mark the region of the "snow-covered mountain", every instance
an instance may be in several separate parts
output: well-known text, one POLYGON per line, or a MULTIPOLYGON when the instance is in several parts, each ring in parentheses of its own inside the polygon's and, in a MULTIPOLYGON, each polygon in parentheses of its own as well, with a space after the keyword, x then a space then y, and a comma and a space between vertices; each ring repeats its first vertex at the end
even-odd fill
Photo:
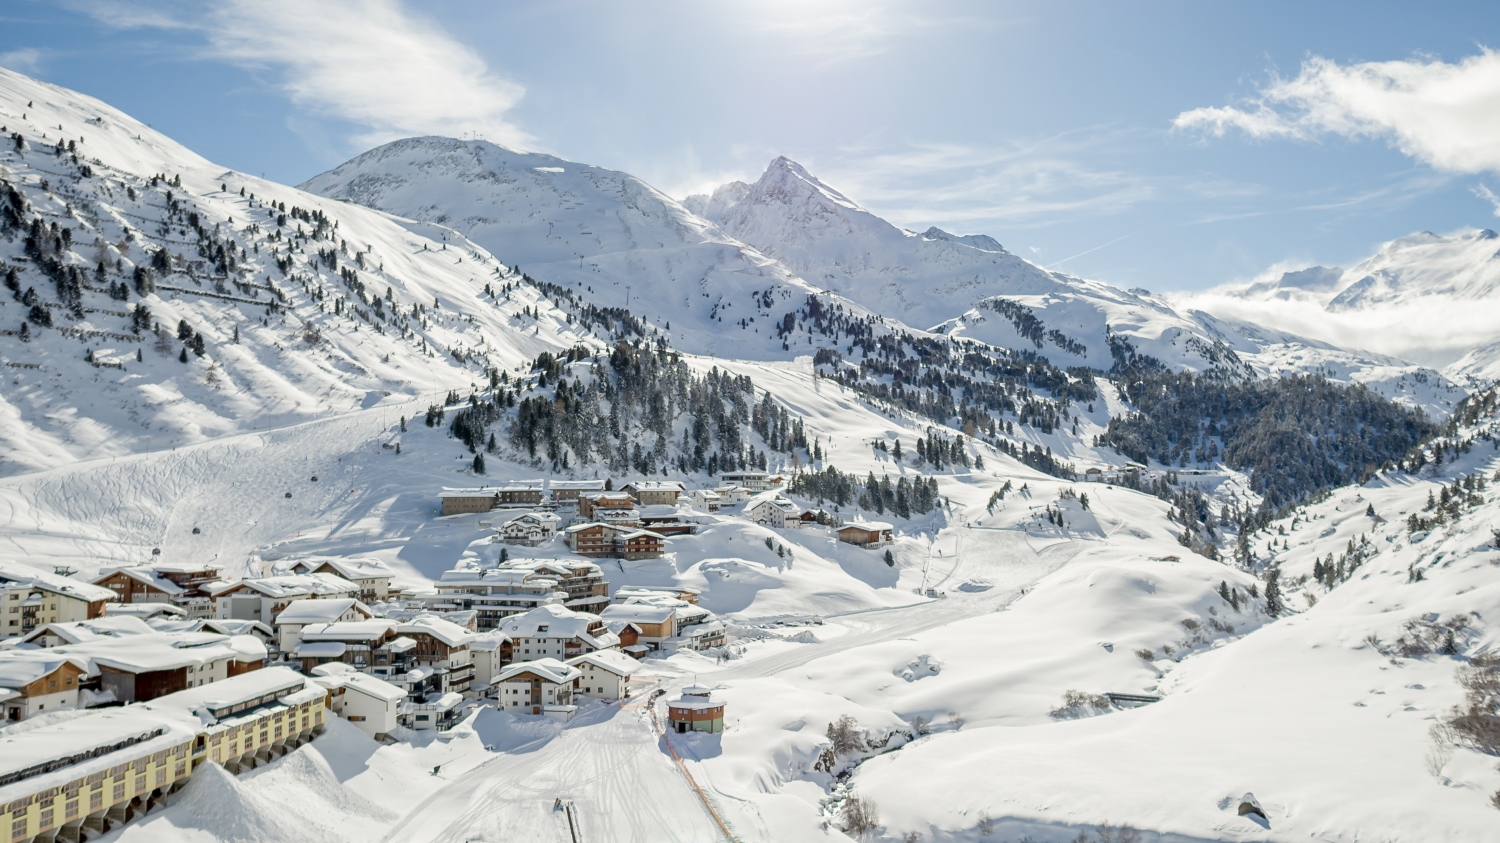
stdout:
POLYGON ((0 392, 0 473, 12 473, 92 458, 181 445, 393 402, 423 400, 488 379, 488 370, 528 364, 538 354, 594 340, 485 251, 440 225, 415 223, 227 170, 96 99, 0 69, 0 121, 7 139, 0 151, 0 273, 9 289, 0 293, 0 355, 6 385, 0 392))
POLYGON ((1347 269, 1316 266, 1224 287, 1185 299, 1185 304, 1346 344, 1353 343, 1438 368, 1456 380, 1479 385, 1500 378, 1500 321, 1500 234, 1484 228, 1445 235, 1423 232, 1388 242, 1373 255, 1347 269))
POLYGON ((1043 355, 1061 366, 1083 365, 1107 371, 1115 362, 1116 343, 1123 338, 1137 353, 1150 355, 1175 368, 1202 370, 1212 368, 1255 375, 1318 372, 1338 381, 1366 383, 1384 394, 1441 416, 1466 393, 1441 375, 1388 355, 1373 354, 1280 331, 1265 330, 1250 322, 1216 319, 1204 313, 1178 309, 1163 297, 1046 270, 1009 252, 986 234, 955 235, 934 227, 920 234, 894 226, 784 157, 773 160, 759 180, 747 190, 728 184, 709 197, 693 197, 694 205, 717 213, 720 227, 811 282, 912 326, 1043 355), (726 209, 721 207, 736 196, 742 197, 726 209))
POLYGON ((538 279, 567 287, 603 307, 627 307, 667 331, 674 345, 690 352, 756 358, 782 355, 782 343, 773 336, 770 322, 817 290, 773 260, 742 244, 645 182, 628 174, 536 153, 520 152, 485 142, 428 137, 395 141, 372 150, 300 185, 314 193, 453 228, 538 279))

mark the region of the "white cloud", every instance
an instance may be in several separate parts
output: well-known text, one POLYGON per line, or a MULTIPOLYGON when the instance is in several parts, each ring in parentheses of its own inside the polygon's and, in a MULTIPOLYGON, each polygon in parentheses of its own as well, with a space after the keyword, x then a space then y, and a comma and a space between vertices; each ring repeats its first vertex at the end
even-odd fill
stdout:
POLYGON ((1500 217, 1500 195, 1498 195, 1485 184, 1481 183, 1476 185, 1472 188, 1472 192, 1477 196, 1491 203, 1494 208, 1494 212, 1497 217, 1500 217))
POLYGON ((20 48, 0 53, 0 66, 23 73, 36 73, 39 69, 42 56, 41 51, 35 48, 20 48))
POLYGON ((217 0, 206 7, 136 3, 125 0, 82 0, 78 6, 104 23, 123 28, 187 29, 199 32, 209 45, 198 57, 223 61, 269 74, 294 104, 310 113, 348 121, 361 127, 352 140, 363 147, 418 134, 477 135, 506 145, 525 146, 533 139, 505 116, 524 95, 524 87, 495 75, 480 56, 448 34, 432 20, 412 12, 399 0, 260 0, 252 3, 217 0))
POLYGON ((1273 300, 1248 300, 1218 291, 1170 297, 1174 308, 1202 310, 1217 316, 1267 326, 1342 347, 1387 354, 1424 365, 1443 368, 1470 351, 1494 342, 1496 321, 1500 319, 1500 301, 1432 297, 1393 305, 1343 312, 1325 310, 1313 295, 1273 300))
POLYGON ((1243 107, 1228 106, 1199 108, 1181 113, 1174 121, 1175 128, 1203 130, 1217 136, 1236 129, 1254 137, 1312 139, 1325 135, 1384 139, 1409 156, 1441 170, 1463 173, 1500 172, 1500 53, 1484 48, 1481 53, 1451 64, 1431 58, 1343 65, 1317 56, 1306 61, 1295 79, 1275 78, 1243 107))

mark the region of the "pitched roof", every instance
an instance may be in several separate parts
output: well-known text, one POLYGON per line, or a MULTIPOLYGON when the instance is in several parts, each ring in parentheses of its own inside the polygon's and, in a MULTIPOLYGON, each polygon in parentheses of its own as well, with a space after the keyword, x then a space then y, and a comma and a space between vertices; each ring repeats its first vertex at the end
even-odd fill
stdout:
POLYGON ((14 584, 25 587, 32 587, 90 602, 117 599, 117 595, 110 589, 87 582, 39 570, 30 566, 14 563, 0 562, 0 584, 14 584))
POLYGON ((642 492, 654 492, 681 491, 685 489, 685 485, 678 481, 639 480, 628 483, 622 488, 630 488, 642 492))
POLYGON ((438 639, 449 646, 456 646, 467 643, 473 638, 474 634, 454 623, 434 615, 420 615, 397 627, 397 631, 403 635, 426 634, 438 639))
POLYGON ((161 576, 150 566, 135 566, 105 569, 92 582, 97 583, 116 574, 121 574, 170 595, 178 595, 184 593, 185 589, 173 582, 161 576))
POLYGON ((599 616, 584 612, 576 612, 560 605, 551 604, 538 607, 524 613, 503 619, 498 628, 500 632, 513 638, 532 638, 541 637, 556 638, 587 637, 589 627, 600 620, 599 616))
POLYGON ((57 656, 53 650, 37 651, 19 651, 28 654, 27 657, 13 657, 10 652, 0 657, 0 689, 18 689, 51 674, 72 660, 65 656, 57 656))
POLYGON ((577 666, 587 663, 620 676, 628 676, 640 670, 642 665, 636 660, 616 650, 600 650, 571 658, 566 662, 570 665, 577 666))
POLYGON ((492 684, 496 684, 507 681, 524 673, 531 673, 554 684, 565 684, 581 676, 581 671, 557 659, 549 657, 533 661, 513 663, 497 674, 492 684))
POLYGON ((307 572, 311 572, 326 566, 332 569, 337 575, 349 580, 392 577, 392 572, 385 564, 376 559, 364 557, 314 557, 298 561, 293 570, 300 569, 307 572))
POLYGON ((675 612, 675 607, 641 603, 611 604, 603 609, 600 616, 604 619, 610 621, 623 621, 633 623, 645 623, 656 624, 663 623, 672 618, 675 612))
POLYGON ((893 530, 893 525, 889 523, 881 521, 849 521, 844 526, 839 528, 840 533, 846 529, 858 529, 866 531, 884 531, 893 530))
POLYGON ((375 676, 358 672, 351 667, 341 663, 335 662, 313 668, 313 682, 329 690, 341 687, 348 691, 356 691, 387 702, 403 700, 406 695, 404 690, 375 676), (346 670, 339 671, 320 672, 325 668, 341 667, 346 670))
POLYGON ((332 598, 330 599, 300 599, 290 602, 276 618, 277 625, 292 624, 330 623, 338 620, 342 615, 351 610, 356 610, 368 619, 373 614, 368 607, 355 598, 332 598))
POLYGON ((239 587, 247 587, 269 598, 296 597, 311 594, 329 595, 358 593, 359 587, 352 582, 331 574, 318 573, 314 574, 288 574, 256 578, 248 578, 234 582, 224 582, 211 587, 211 594, 215 597, 239 587))
POLYGON ((369 619, 360 621, 346 621, 326 623, 312 623, 305 626, 299 631, 299 638, 303 641, 366 641, 380 637, 397 628, 397 622, 387 619, 369 619))

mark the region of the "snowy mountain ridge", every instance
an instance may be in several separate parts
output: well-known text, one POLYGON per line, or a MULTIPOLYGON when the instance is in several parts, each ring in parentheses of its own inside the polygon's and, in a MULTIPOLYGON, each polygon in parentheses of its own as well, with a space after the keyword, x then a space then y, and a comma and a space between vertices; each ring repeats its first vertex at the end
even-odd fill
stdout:
POLYGON ((1493 347, 1497 339, 1493 326, 1500 314, 1500 237, 1490 229, 1473 229, 1445 235, 1422 232, 1386 242, 1372 255, 1346 269, 1319 266, 1282 273, 1181 298, 1184 305, 1266 324, 1284 324, 1302 333, 1321 330, 1325 336, 1354 337, 1379 349, 1441 370, 1453 380, 1481 388, 1500 377, 1500 351, 1493 347))
POLYGON ((820 290, 632 175, 542 154, 519 152, 486 142, 414 137, 385 144, 305 182, 301 189, 361 204, 402 216, 449 226, 538 278, 570 289, 599 306, 625 308, 648 317, 678 348, 694 353, 762 359, 783 356, 781 340, 773 336, 771 320, 820 290))
POLYGON ((743 194, 737 203, 717 212, 719 225, 729 234, 773 257, 809 281, 915 327, 1042 355, 1059 365, 1109 370, 1117 361, 1111 337, 1127 340, 1135 352, 1153 357, 1174 368, 1198 371, 1212 369, 1253 376, 1316 371, 1343 382, 1361 382, 1397 401, 1413 404, 1440 418, 1465 393, 1441 374, 1395 358, 1309 339, 1287 331, 1264 332, 1245 322, 1234 329, 1197 311, 1180 310, 1168 299, 1044 269, 1009 252, 986 234, 954 235, 933 226, 921 234, 902 229, 878 217, 790 160, 778 157, 750 189, 715 192, 716 208, 733 196, 743 194))

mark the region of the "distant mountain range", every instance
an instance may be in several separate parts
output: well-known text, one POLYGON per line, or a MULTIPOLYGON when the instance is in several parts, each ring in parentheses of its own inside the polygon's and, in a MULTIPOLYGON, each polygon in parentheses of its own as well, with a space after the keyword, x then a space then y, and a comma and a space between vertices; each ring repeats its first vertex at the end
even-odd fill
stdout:
POLYGON ((518 262, 529 275, 576 290, 602 305, 629 306, 666 331, 677 346, 696 353, 762 359, 807 352, 774 341, 766 323, 811 294, 924 334, 974 340, 1047 357, 1058 365, 1110 370, 1122 351, 1156 358, 1169 367, 1200 371, 1214 369, 1241 376, 1315 371, 1337 380, 1358 381, 1440 417, 1464 392, 1440 372, 1399 359, 1191 308, 1181 309, 1164 297, 1049 271, 1014 255, 989 235, 956 235, 934 227, 919 233, 894 226, 786 157, 775 159, 755 183, 734 182, 678 202, 629 174, 476 141, 416 137, 383 145, 303 184, 302 189, 453 228, 485 248, 518 262))

